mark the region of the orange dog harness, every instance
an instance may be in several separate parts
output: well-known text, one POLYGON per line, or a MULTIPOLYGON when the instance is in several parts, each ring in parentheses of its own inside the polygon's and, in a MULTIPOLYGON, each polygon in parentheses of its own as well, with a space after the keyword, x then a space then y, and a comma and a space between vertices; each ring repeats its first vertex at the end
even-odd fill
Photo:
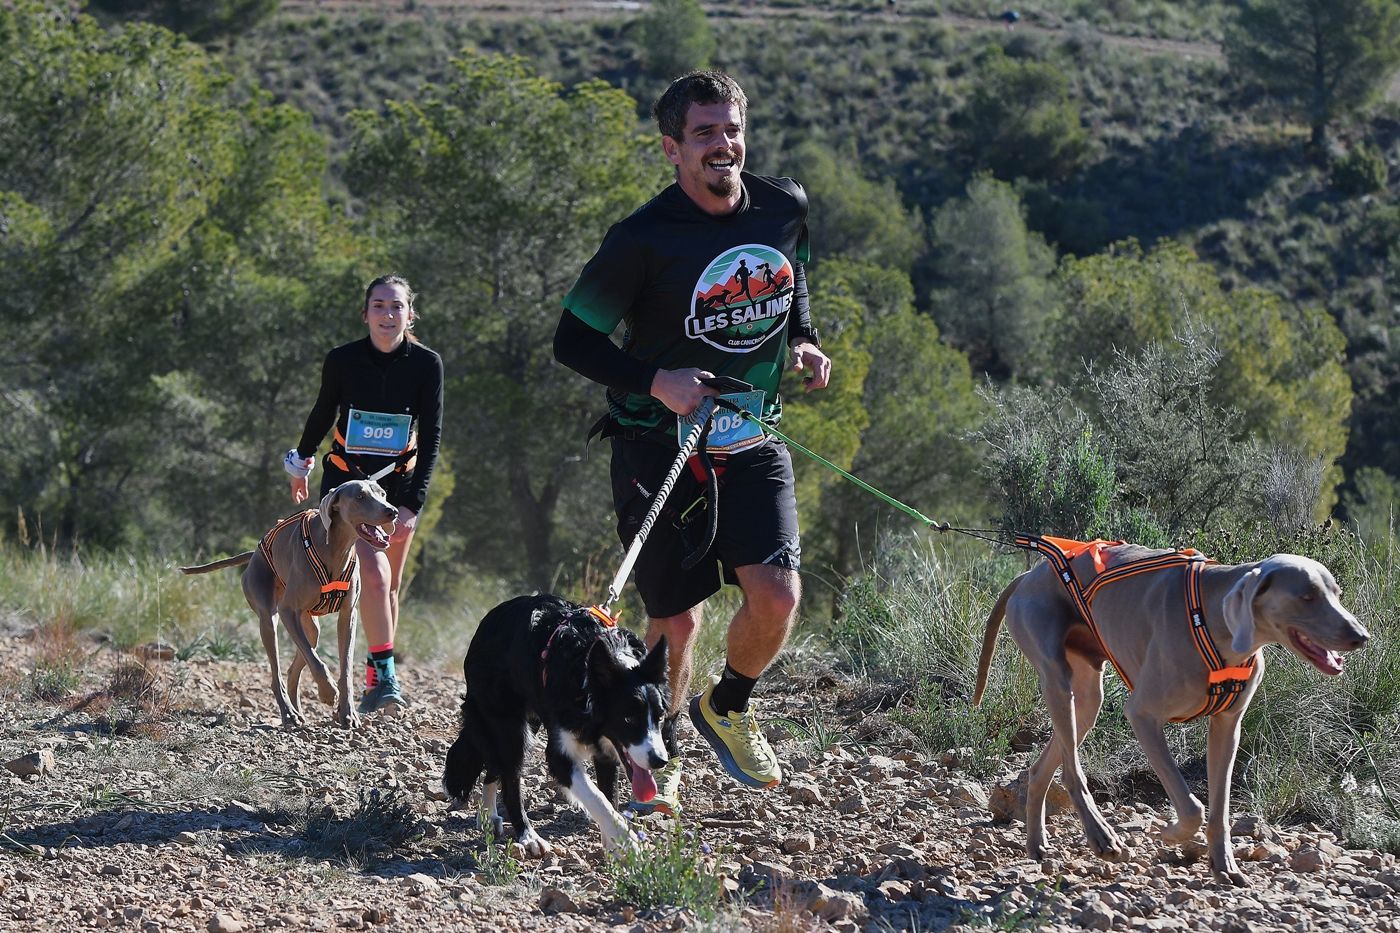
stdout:
POLYGON ((318 514, 318 510, 312 509, 284 518, 268 532, 259 543, 259 547, 279 583, 283 582, 277 572, 272 556, 272 545, 279 533, 297 522, 301 522, 301 537, 308 561, 320 584, 321 597, 310 612, 314 617, 339 611, 349 589, 358 562, 352 548, 349 560, 340 578, 332 579, 330 572, 324 563, 317 555, 311 540, 311 523, 318 514))
POLYGON ((1089 542, 1039 535, 1015 535, 1016 547, 1039 551, 1051 563, 1082 618, 1129 691, 1133 690, 1133 683, 1109 650, 1093 617, 1091 607, 1093 598, 1105 585, 1133 576, 1179 566, 1185 567, 1185 594, 1186 614, 1196 648, 1208 670, 1206 700, 1202 708, 1193 715, 1172 720, 1182 722, 1224 711, 1232 705, 1256 670, 1256 657, 1252 655, 1240 666, 1226 666, 1206 628, 1199 581, 1201 568, 1210 561, 1192 548, 1138 559, 1107 570, 1103 551, 1126 542, 1097 539, 1089 542), (1086 587, 1072 570, 1071 561, 1088 551, 1097 574, 1086 587))

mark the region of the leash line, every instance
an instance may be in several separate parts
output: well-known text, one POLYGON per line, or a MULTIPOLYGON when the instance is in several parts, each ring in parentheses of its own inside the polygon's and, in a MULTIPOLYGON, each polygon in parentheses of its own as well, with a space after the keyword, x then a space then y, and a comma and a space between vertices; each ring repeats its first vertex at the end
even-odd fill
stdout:
POLYGON ((622 564, 609 586, 606 601, 599 606, 606 615, 611 604, 618 599, 648 535, 688 460, 704 435, 715 408, 715 400, 707 395, 691 418, 695 419, 694 425, 680 449, 665 478, 656 493, 647 514, 628 548, 622 564))
POLYGON ((829 469, 894 508, 908 515, 931 529, 941 532, 953 532, 999 544, 1008 544, 1008 534, 996 529, 981 529, 954 527, 949 523, 931 519, 915 508, 892 497, 813 451, 783 434, 773 427, 765 423, 748 411, 740 408, 723 399, 716 399, 718 406, 756 424, 766 433, 778 439, 829 469))

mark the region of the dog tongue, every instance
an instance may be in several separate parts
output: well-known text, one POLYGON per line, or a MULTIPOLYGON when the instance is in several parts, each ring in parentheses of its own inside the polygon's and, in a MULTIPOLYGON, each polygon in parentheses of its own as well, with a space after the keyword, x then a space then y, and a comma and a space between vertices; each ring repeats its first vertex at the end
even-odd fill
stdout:
POLYGON ((638 802, 648 803, 655 797, 657 790, 655 779, 650 771, 639 766, 629 758, 627 762, 630 772, 630 779, 632 784, 634 797, 638 802))

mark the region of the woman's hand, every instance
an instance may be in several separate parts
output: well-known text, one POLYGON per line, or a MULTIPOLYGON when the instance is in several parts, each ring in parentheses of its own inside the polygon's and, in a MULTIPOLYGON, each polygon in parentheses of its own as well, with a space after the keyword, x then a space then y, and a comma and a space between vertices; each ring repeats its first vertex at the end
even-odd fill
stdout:
POLYGON ((398 506, 398 516, 394 532, 390 536, 391 541, 402 541, 409 537, 416 529, 418 514, 410 508, 398 506))
POLYGON ((299 504, 307 499, 308 495, 308 479, 305 477, 291 477, 290 482, 291 496, 294 504, 299 504))

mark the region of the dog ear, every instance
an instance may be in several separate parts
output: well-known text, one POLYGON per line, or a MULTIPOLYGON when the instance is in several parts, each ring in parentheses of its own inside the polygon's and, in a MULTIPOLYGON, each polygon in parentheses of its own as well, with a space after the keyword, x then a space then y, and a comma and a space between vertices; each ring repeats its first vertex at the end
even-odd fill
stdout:
POLYGON ((1232 636, 1232 649, 1238 653, 1247 653, 1252 646, 1255 634, 1255 628, 1253 606, 1254 600, 1265 577, 1261 567, 1255 567, 1236 582, 1226 595, 1223 602, 1223 613, 1226 624, 1232 636))
POLYGON ((603 689, 607 689, 617 682, 623 670, 613 651, 604 638, 599 638, 590 649, 588 661, 588 674, 591 684, 603 689))
POLYGON ((331 511, 334 507, 334 502, 339 492, 339 487, 333 489, 323 497, 319 507, 320 519, 325 529, 329 532, 332 522, 331 511))
POLYGON ((664 634, 647 654, 640 665, 640 672, 644 681, 657 681, 664 682, 667 678, 667 669, 668 647, 664 634))

